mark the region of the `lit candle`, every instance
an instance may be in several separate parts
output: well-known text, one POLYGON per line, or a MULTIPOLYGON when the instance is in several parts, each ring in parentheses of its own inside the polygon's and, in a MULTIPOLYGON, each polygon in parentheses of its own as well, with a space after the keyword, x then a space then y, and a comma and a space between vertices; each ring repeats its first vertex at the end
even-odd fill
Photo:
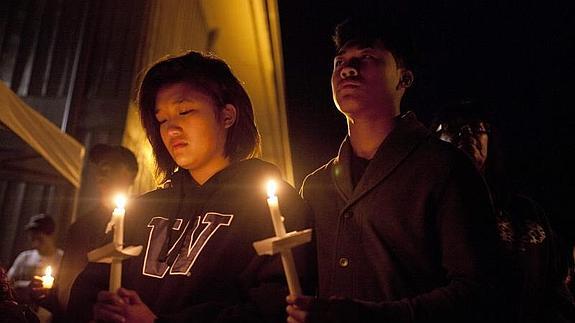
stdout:
MULTIPOLYGON (((125 212, 126 197, 122 194, 118 194, 115 198, 116 207, 113 212, 112 217, 112 221, 114 228, 114 232, 113 241, 115 248, 123 249, 124 220, 125 212)), ((109 292, 116 292, 121 286, 122 260, 119 258, 113 257, 111 263, 109 281, 109 292)))
POLYGON ((53 286, 54 281, 54 277, 52 275, 52 270, 51 266, 47 266, 45 270, 45 273, 42 277, 41 275, 42 287, 46 289, 51 289, 53 286))
POLYGON ((123 247, 124 223, 125 209, 124 209, 126 202, 126 198, 123 194, 118 194, 115 198, 116 207, 113 212, 112 217, 112 222, 114 226, 114 233, 113 240, 116 247, 123 247))
POLYGON ((285 236, 286 232, 281 213, 279 206, 278 198, 275 194, 276 188, 277 190, 277 185, 275 181, 271 180, 267 184, 267 193, 268 197, 267 202, 269 208, 272 221, 274 229, 276 236, 281 237, 285 236))
MULTIPOLYGON (((275 233, 277 237, 286 237, 286 231, 279 206, 278 198, 275 194, 277 183, 271 179, 267 185, 267 189, 268 197, 267 202, 270 212, 275 233)), ((281 251, 281 258, 289 290, 291 295, 301 295, 301 288, 291 249, 288 249, 281 251)))

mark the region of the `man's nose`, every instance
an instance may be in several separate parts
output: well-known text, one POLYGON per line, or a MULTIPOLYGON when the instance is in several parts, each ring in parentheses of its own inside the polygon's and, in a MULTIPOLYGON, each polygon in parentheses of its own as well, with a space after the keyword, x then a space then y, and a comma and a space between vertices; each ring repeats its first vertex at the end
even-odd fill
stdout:
POLYGON ((345 66, 340 70, 340 76, 342 79, 346 79, 346 78, 358 76, 358 71, 356 67, 352 65, 349 64, 345 66))

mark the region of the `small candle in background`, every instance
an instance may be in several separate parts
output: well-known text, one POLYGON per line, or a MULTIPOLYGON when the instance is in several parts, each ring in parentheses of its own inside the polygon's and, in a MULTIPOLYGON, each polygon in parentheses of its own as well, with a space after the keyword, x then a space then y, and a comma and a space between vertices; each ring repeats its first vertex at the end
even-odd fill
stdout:
POLYGON ((125 210, 124 208, 127 200, 126 196, 122 194, 118 194, 115 198, 116 207, 113 212, 112 217, 112 222, 114 225, 114 233, 113 240, 115 245, 121 247, 123 246, 124 230, 124 222, 125 210))
POLYGON ((41 275, 42 287, 46 289, 51 289, 53 286, 54 281, 54 277, 52 275, 52 268, 51 266, 47 266, 45 270, 45 273, 42 277, 41 275))

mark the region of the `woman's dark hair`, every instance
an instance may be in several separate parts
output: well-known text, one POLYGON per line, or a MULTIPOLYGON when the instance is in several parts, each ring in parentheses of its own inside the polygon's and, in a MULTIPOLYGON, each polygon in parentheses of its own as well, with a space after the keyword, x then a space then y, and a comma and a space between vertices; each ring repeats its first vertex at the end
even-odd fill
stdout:
POLYGON ((190 51, 182 55, 161 59, 147 70, 139 87, 138 102, 141 120, 153 149, 157 165, 157 171, 165 180, 173 172, 177 165, 162 142, 160 131, 160 125, 155 116, 156 95, 160 88, 166 85, 177 83, 185 83, 211 97, 216 106, 223 109, 227 103, 233 105, 237 111, 236 121, 228 130, 224 151, 225 156, 234 162, 260 155, 260 137, 255 124, 252 105, 248 95, 238 79, 234 76, 229 66, 222 60, 212 55, 208 55, 194 51, 190 51))

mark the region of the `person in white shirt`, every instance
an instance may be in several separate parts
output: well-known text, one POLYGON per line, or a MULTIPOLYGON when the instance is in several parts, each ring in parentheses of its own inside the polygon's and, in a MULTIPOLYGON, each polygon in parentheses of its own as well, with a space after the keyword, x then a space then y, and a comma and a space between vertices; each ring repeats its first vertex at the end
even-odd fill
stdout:
POLYGON ((14 281, 14 289, 18 302, 23 303, 33 303, 33 297, 30 285, 35 276, 43 276, 47 267, 50 266, 52 270, 52 276, 57 277, 61 260, 63 255, 63 251, 57 248, 54 235, 55 229, 55 222, 49 215, 43 214, 33 215, 25 228, 31 243, 32 249, 26 250, 19 254, 10 268, 7 274, 9 280, 14 281))

